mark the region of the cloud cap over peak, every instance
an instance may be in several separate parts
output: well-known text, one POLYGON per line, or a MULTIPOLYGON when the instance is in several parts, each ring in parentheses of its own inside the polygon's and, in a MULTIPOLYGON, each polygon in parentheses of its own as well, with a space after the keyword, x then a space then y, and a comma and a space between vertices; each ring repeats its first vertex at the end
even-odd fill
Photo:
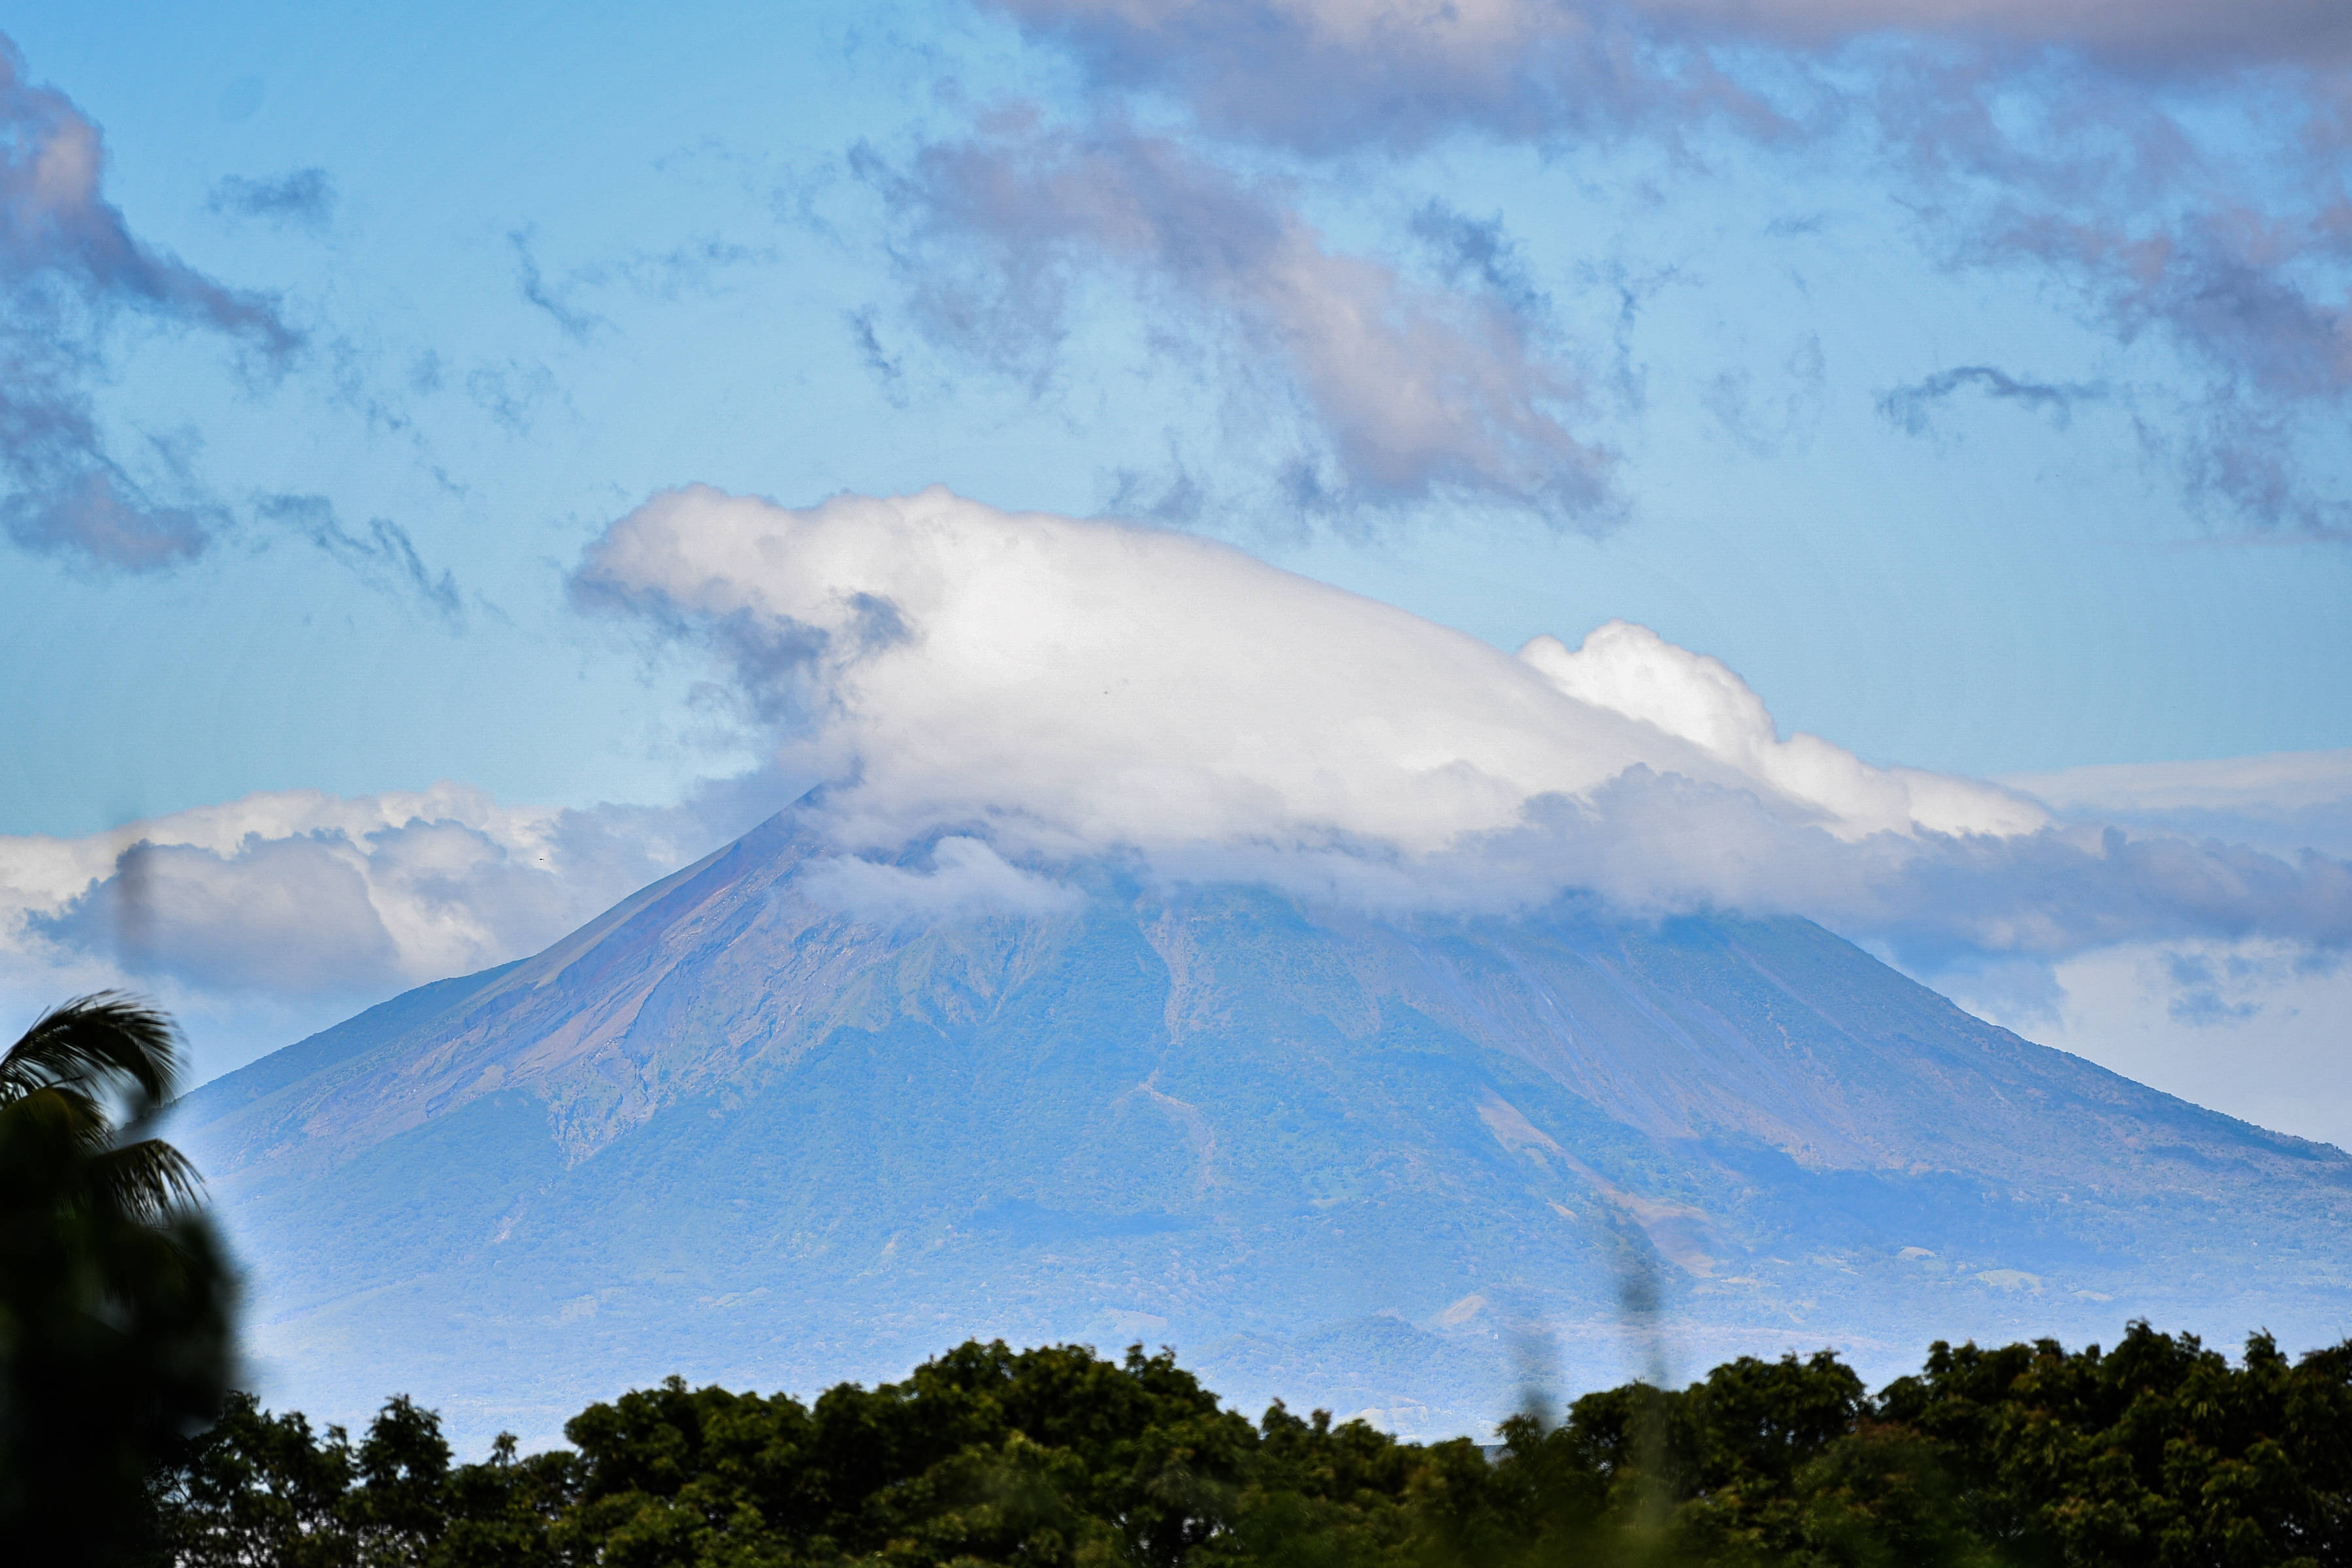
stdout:
POLYGON ((845 496, 799 510, 696 487, 663 493, 613 525, 587 553, 574 587, 708 640, 728 659, 756 710, 789 725, 785 766, 831 780, 830 808, 851 841, 890 847, 936 827, 986 822, 1002 838, 1049 853, 1251 849, 1425 857, 1525 825, 1538 802, 1586 802, 1627 774, 1677 778, 1843 840, 1886 832, 2016 833, 2043 826, 2039 808, 1992 786, 1875 769, 1811 736, 1780 742, 1761 702, 1726 668, 1619 622, 1576 649, 1542 638, 1519 658, 1405 612, 1276 568, 1224 544, 1153 527, 1000 510, 935 488, 898 499, 845 496))

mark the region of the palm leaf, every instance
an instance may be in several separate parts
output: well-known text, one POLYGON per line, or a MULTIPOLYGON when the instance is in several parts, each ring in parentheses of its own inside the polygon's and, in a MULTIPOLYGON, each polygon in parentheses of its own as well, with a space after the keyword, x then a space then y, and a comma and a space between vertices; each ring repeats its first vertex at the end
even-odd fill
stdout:
POLYGON ((147 1225, 156 1225, 178 1209, 193 1204, 202 1195, 202 1179, 193 1163, 174 1147, 161 1139, 148 1139, 106 1151, 89 1162, 85 1180, 93 1195, 120 1214, 147 1225))
POLYGON ((169 1100, 177 1079, 181 1056, 178 1031, 168 1017, 144 1002, 120 993, 99 993, 74 999, 43 1016, 0 1059, 0 1105, 9 1105, 46 1087, 75 1088, 88 1098, 111 1089, 128 1093, 134 1118, 147 1114, 169 1100))

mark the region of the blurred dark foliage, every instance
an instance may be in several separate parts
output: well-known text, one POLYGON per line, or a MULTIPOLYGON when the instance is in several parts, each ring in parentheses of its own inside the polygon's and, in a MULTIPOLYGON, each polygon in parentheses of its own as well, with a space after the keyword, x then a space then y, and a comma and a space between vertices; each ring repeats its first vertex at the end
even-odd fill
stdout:
POLYGON ((220 1248, 195 1206, 196 1176, 178 1152, 149 1132, 171 1095, 181 1056, 176 1033, 164 1016, 125 996, 87 996, 45 1016, 0 1058, 0 1561, 57 1568, 120 1563, 140 1551, 151 1527, 145 1499, 152 1468, 221 1411, 233 1362, 233 1283, 220 1248))
POLYGON ((1924 1370, 1874 1396, 1833 1355, 1731 1362, 1680 1392, 1633 1384, 1580 1398, 1556 1427, 1527 1415, 1505 1423, 1500 1445, 1401 1443, 1362 1424, 1271 1408, 1256 1425, 1226 1410, 1167 1353, 1101 1360, 1087 1348, 965 1343, 892 1385, 834 1387, 811 1404, 669 1383, 584 1410, 565 1429, 573 1449, 522 1458, 506 1437, 482 1463, 454 1465, 433 1414, 394 1398, 359 1440, 236 1397, 217 1426, 184 1444, 152 1480, 165 1563, 218 1564, 753 1568, 757 1565, 1276 1564, 1297 1568, 1720 1564, 1893 1565, 2312 1565, 2352 1563, 2352 1342, 2289 1362, 2264 1335, 2250 1340, 2242 1362, 2136 1323, 2114 1350, 2069 1352, 2052 1341, 1991 1350, 1936 1344, 1924 1370))

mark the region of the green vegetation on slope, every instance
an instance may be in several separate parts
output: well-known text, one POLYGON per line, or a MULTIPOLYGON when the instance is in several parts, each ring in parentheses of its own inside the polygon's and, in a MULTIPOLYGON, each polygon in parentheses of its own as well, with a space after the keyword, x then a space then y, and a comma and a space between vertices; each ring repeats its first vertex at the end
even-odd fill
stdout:
POLYGON ((2352 1562, 2352 1342, 2291 1362, 2259 1335, 2236 1366, 2194 1340, 2135 1325, 2114 1350, 1935 1345, 1924 1370, 1873 1395, 1833 1355, 1731 1362, 1679 1393, 1632 1384, 1580 1398, 1559 1426, 1515 1417, 1493 1457, 1466 1439, 1423 1446, 1275 1405, 1256 1425, 1227 1410, 1168 1353, 1106 1361, 1083 1347, 959 1346, 895 1385, 835 1387, 810 1404, 671 1383, 589 1407, 566 1426, 573 1449, 522 1458, 507 1438, 484 1463, 454 1466, 433 1414, 395 1398, 359 1441, 241 1399, 152 1479, 164 1561, 192 1565, 401 1563, 439 1568, 600 1563, 627 1568, 831 1564, 1476 1565, 1594 1564, 2333 1564, 2352 1562))

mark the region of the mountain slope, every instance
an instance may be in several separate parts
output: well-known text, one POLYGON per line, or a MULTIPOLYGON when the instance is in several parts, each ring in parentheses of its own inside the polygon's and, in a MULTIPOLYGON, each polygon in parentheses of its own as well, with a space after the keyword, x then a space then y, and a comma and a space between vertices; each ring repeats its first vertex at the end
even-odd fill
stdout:
POLYGON ((1928 1337, 2052 1332, 2108 1336, 2132 1313, 2228 1335, 2264 1323, 2293 1343, 2345 1334, 2352 1159, 2200 1110, 1984 1024, 1802 921, 1623 923, 1564 906, 1538 919, 1378 921, 1240 887, 1154 892, 1098 870, 1081 906, 1052 916, 867 921, 808 900, 793 878, 814 849, 788 812, 525 963, 422 989, 196 1091, 179 1121, 257 1272, 256 1342, 278 1396, 343 1415, 398 1389, 450 1409, 460 1429, 544 1429, 587 1397, 673 1371, 772 1386, 887 1373, 969 1332, 1174 1343, 1231 1393, 1377 1409, 1407 1428, 1469 1427, 1500 1411, 1524 1376, 1616 1377, 1630 1355, 1698 1363, 1735 1350, 1841 1342, 1866 1364, 1910 1364, 1928 1337))

